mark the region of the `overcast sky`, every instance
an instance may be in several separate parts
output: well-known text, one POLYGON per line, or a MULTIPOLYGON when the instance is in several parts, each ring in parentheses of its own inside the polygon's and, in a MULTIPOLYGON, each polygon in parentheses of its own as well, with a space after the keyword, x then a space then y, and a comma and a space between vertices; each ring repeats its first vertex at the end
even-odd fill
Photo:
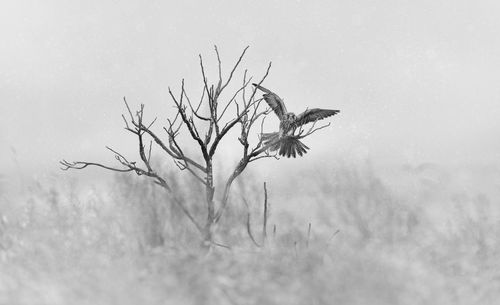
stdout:
POLYGON ((243 64, 255 76, 261 76, 270 60, 274 63, 271 74, 264 84, 285 99, 289 111, 300 112, 309 107, 341 109, 341 114, 331 120, 332 126, 304 140, 311 149, 304 162, 326 161, 329 154, 347 158, 416 163, 425 162, 457 162, 487 163, 498 160, 500 149, 500 5, 497 1, 199 1, 2 1, 0 5, 0 148, 0 170, 6 172, 20 168, 25 171, 57 169, 57 162, 60 158, 114 161, 103 149, 106 144, 133 154, 136 142, 122 130, 123 95, 135 106, 144 102, 152 118, 157 115, 162 119, 172 113, 167 88, 179 89, 180 78, 186 78, 187 87, 199 93, 198 53, 204 54, 210 74, 216 72, 213 45, 218 44, 226 73, 246 45, 251 46, 243 64))

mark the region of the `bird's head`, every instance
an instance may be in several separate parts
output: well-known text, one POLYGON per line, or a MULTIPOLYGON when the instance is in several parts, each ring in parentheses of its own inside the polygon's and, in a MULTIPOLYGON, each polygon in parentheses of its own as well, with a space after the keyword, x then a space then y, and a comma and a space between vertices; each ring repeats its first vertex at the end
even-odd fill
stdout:
POLYGON ((287 121, 292 121, 292 122, 296 120, 296 115, 294 113, 290 112, 289 112, 285 114, 285 117, 287 121))

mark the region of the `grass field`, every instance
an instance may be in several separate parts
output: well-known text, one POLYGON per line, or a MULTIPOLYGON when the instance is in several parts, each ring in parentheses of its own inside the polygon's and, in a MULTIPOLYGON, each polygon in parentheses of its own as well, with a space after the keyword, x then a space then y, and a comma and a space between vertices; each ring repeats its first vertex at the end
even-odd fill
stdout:
MULTIPOLYGON (((208 252, 200 246, 198 234, 175 206, 171 205, 160 189, 135 176, 119 176, 103 185, 61 179, 59 175, 43 180, 26 182, 15 192, 2 182, 0 209, 0 304, 403 304, 497 304, 500 293, 500 220, 499 215, 500 171, 496 167, 446 168, 429 164, 414 167, 405 166, 381 170, 368 165, 358 166, 338 165, 333 168, 301 173, 301 183, 289 179, 284 182, 268 181, 270 213, 267 240, 262 238, 262 182, 249 175, 243 177, 234 190, 232 203, 217 231, 217 242, 231 248, 214 247, 208 252), (264 247, 256 247, 247 235, 246 218, 249 210, 254 238, 264 247), (244 196, 249 203, 249 209, 240 201, 244 196)), ((177 187, 189 201, 194 214, 202 220, 205 211, 195 190, 188 189, 185 181, 176 181, 177 187)))

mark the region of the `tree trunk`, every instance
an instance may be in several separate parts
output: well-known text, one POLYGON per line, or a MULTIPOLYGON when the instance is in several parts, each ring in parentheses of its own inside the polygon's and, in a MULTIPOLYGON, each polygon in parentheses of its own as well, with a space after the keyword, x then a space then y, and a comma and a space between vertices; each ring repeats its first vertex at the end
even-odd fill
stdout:
POLYGON ((207 213, 207 219, 206 224, 204 230, 204 242, 212 243, 213 238, 213 228, 215 221, 214 222, 215 214, 215 210, 213 198, 214 198, 213 174, 212 160, 206 162, 207 175, 206 176, 206 201, 208 210, 207 213))

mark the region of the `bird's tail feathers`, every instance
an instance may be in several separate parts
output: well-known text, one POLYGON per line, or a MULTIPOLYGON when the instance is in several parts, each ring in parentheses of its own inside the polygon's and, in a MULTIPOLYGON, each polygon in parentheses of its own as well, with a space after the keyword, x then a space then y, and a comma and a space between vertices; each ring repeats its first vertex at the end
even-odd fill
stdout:
POLYGON ((309 147, 308 147, 300 141, 297 137, 289 136, 282 139, 279 152, 279 155, 284 156, 288 158, 293 157, 294 159, 297 155, 300 156, 306 154, 309 147))
POLYGON ((265 146, 270 145, 269 148, 272 151, 277 151, 280 147, 280 143, 279 132, 274 132, 270 133, 262 133, 261 135, 262 145, 265 146))
POLYGON ((307 153, 308 147, 303 143, 295 136, 287 136, 280 138, 279 132, 275 132, 271 133, 262 133, 261 135, 262 145, 265 146, 267 145, 270 151, 278 151, 279 156, 283 156, 288 158, 293 157, 302 156, 307 153))

